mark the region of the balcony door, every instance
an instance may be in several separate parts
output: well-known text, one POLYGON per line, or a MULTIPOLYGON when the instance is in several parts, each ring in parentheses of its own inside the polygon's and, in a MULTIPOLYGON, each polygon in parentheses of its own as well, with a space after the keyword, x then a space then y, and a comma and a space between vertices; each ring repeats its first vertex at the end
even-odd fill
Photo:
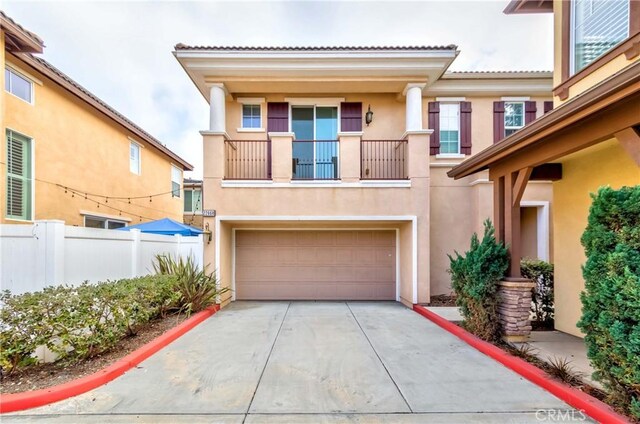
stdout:
POLYGON ((291 113, 291 121, 292 131, 295 135, 295 140, 293 144, 293 162, 292 167, 293 179, 338 179, 338 157, 339 147, 337 139, 338 125, 338 108, 331 106, 292 106, 291 113))

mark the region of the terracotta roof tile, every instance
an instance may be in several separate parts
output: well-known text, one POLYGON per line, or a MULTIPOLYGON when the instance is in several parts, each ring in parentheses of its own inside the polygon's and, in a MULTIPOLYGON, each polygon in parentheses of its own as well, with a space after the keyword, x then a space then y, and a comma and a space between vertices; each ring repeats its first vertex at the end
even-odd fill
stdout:
POLYGON ((175 44, 175 50, 212 50, 235 51, 376 51, 395 50, 399 51, 406 50, 454 50, 458 48, 455 44, 436 46, 190 46, 182 43, 175 44))
POLYGON ((44 41, 36 34, 26 29, 15 21, 0 9, 0 22, 1 26, 11 31, 15 32, 17 28, 17 30, 22 33, 22 36, 27 37, 31 42, 40 46, 39 52, 44 46, 44 41))

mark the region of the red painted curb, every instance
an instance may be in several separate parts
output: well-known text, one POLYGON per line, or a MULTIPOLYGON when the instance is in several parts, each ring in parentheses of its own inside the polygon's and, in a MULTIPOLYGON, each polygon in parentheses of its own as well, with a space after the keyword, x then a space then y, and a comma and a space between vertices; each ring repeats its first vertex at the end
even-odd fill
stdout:
POLYGON ((8 413, 42 406, 84 393, 105 384, 123 374, 186 333, 193 328, 214 314, 220 309, 219 305, 214 305, 194 315, 180 324, 107 367, 93 374, 59 385, 33 391, 11 394, 0 395, 0 413, 8 413))
POLYGON ((599 422, 610 424, 625 423, 631 423, 628 419, 614 411, 610 406, 587 394, 551 378, 546 372, 522 359, 512 356, 500 348, 482 340, 455 324, 430 311, 421 305, 414 305, 413 310, 459 338, 486 355, 501 363, 530 381, 551 393, 575 408, 582 411, 599 422))

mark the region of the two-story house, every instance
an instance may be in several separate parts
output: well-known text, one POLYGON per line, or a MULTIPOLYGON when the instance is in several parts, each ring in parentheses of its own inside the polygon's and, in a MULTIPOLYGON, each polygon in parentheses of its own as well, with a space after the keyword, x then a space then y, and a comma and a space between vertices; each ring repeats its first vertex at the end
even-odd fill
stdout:
MULTIPOLYGON (((586 227, 591 201, 590 195, 606 184, 613 188, 640 185, 640 0, 624 0, 600 2, 584 0, 546 1, 512 0, 504 13, 554 13, 554 109, 526 127, 452 169, 448 174, 454 178, 467 178, 479 172, 488 172, 494 188, 495 220, 499 237, 510 245, 512 258, 520 255, 518 240, 522 232, 516 205, 522 193, 522 187, 534 172, 542 167, 556 170, 558 178, 553 184, 553 261, 555 265, 555 327, 562 331, 581 336, 576 324, 581 314, 580 294, 585 287, 581 268, 586 259, 580 240, 586 227)), ((516 280, 521 276, 517 261, 512 261, 509 276, 516 280)))
MULTIPOLYGON (((215 266, 223 283, 233 289, 228 299, 374 299, 397 300, 409 305, 429 301, 431 295, 450 293, 447 253, 467 248, 472 231, 481 230, 482 221, 492 215, 491 184, 486 174, 455 181, 446 177, 447 170, 544 114, 551 96, 551 74, 547 72, 500 73, 446 73, 459 52, 456 46, 412 47, 200 47, 177 44, 174 55, 210 105, 210 127, 204 131, 203 225, 212 231, 212 241, 205 251, 205 261, 215 266)), ((522 203, 524 226, 531 230, 523 248, 532 256, 549 259, 550 182, 530 183, 522 203)))
POLYGON ((111 229, 166 217, 181 220, 183 214, 182 183, 184 170, 192 170, 192 166, 162 143, 39 56, 43 51, 43 41, 0 11, 0 33, 2 74, 1 115, 0 127, 4 138, 0 146, 0 224, 32 223, 36 220, 52 219, 63 220, 68 225, 111 229))

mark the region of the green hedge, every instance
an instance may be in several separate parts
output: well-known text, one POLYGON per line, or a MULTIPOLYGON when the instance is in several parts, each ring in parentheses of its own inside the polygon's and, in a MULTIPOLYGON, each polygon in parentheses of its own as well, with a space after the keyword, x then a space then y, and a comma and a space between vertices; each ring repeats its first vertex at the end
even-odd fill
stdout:
POLYGON ((181 295, 177 288, 177 277, 165 275, 156 275, 94 284, 85 283, 78 286, 64 286, 48 287, 38 292, 13 295, 8 291, 1 293, 0 324, 0 364, 5 372, 11 372, 17 368, 35 363, 36 359, 32 356, 38 346, 44 345, 57 354, 59 359, 81 360, 106 351, 115 346, 122 338, 136 334, 139 328, 152 320, 165 316, 169 311, 179 309, 181 295))
POLYGON ((484 340, 497 341, 500 337, 500 327, 498 313, 498 283, 504 276, 508 266, 509 257, 506 247, 495 239, 493 226, 488 219, 484 224, 484 234, 481 242, 476 233, 472 235, 470 250, 463 256, 455 251, 455 258, 449 255, 452 278, 452 287, 456 294, 456 302, 459 307, 464 318, 464 327, 484 340))
POLYGON ((583 270, 585 290, 581 295, 583 313, 578 325, 585 335, 589 358, 596 371, 594 376, 609 389, 612 401, 640 419, 640 185, 614 190, 608 187, 602 188, 594 195, 587 226, 581 240, 587 257, 583 270))

